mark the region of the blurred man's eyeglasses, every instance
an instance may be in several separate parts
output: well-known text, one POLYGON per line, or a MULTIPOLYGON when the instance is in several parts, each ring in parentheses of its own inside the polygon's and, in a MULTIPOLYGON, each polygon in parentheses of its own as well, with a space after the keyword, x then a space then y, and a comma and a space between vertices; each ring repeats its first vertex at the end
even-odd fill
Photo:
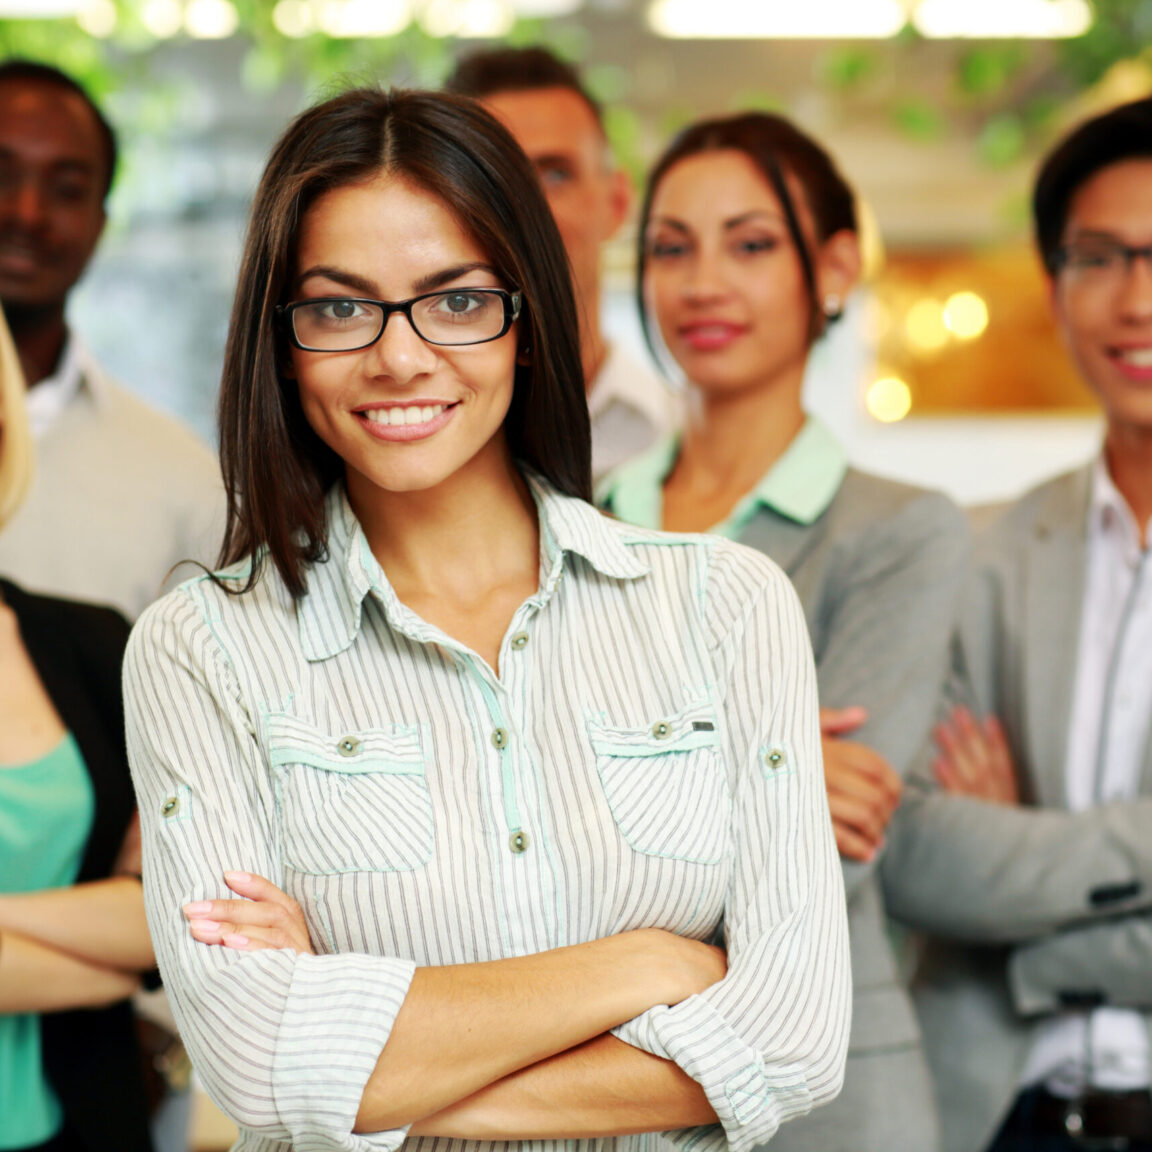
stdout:
POLYGON ((1130 246, 1114 240, 1100 239, 1082 239, 1063 245, 1056 250, 1053 265, 1054 273, 1062 273, 1084 285, 1116 287, 1132 272, 1137 260, 1147 260, 1152 271, 1152 246, 1130 246))

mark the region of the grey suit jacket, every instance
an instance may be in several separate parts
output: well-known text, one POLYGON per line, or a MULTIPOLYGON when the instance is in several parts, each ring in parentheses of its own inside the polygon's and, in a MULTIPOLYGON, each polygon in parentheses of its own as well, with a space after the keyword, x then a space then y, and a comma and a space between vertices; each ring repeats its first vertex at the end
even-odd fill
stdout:
MULTIPOLYGON (((800 596, 813 643, 822 707, 866 706, 869 722, 850 737, 878 749, 903 775, 927 738, 946 669, 949 638, 966 569, 968 534, 962 514, 948 498, 849 469, 829 508, 811 525, 797 524, 762 506, 740 540, 764 552, 784 568, 800 596)), ((782 1128, 771 1144, 772 1152, 933 1152, 938 1146, 933 1100, 914 1011, 903 985, 887 931, 877 878, 873 866, 845 862, 854 991, 853 1019, 844 1089, 835 1101, 782 1128)))
POLYGON ((926 948, 914 988, 939 1097, 946 1152, 976 1152, 988 1144, 1013 1099, 1038 1020, 1087 994, 1144 1009, 1152 1022, 1152 746, 1145 751, 1139 798, 1075 813, 1066 810, 1064 768, 1085 568, 1090 469, 1084 468, 1044 484, 1007 509, 981 533, 955 661, 954 693, 1003 721, 1021 782, 1025 807, 1008 807, 940 794, 924 771, 918 774, 890 828, 883 875, 889 910, 909 924, 936 934, 926 948))

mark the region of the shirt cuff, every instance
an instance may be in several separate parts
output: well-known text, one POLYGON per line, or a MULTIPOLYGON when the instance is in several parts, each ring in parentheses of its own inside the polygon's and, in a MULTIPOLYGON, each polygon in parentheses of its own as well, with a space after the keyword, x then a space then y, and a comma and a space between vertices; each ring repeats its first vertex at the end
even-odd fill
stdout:
POLYGON ((375 1067, 408 990, 416 966, 411 961, 350 954, 335 956, 299 956, 296 960, 273 1057, 276 1108, 297 1152, 393 1152, 405 1140, 407 1128, 368 1134, 352 1133, 365 1087, 375 1067))
POLYGON ((726 1147, 735 1152, 744 1152, 771 1139, 783 1121, 808 1112, 813 1104, 802 1065, 778 1064, 767 1066, 761 1054, 733 1029, 704 996, 695 995, 673 1007, 657 1006, 612 1031, 618 1038, 655 1056, 670 1060, 701 1085, 722 1127, 686 1129, 667 1135, 683 1149, 726 1147))

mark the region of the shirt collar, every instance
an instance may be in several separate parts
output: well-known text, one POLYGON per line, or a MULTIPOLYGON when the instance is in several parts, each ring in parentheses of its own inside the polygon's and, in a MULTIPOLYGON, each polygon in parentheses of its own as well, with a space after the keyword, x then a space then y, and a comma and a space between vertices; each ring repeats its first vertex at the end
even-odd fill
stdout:
POLYGON ((1105 458, 1102 453, 1094 463, 1091 476, 1088 516, 1089 539, 1112 538, 1120 543, 1129 557, 1138 556, 1140 549, 1140 534, 1136 520, 1125 498, 1116 486, 1107 466, 1105 458))
POLYGON ((97 404, 103 403, 106 393, 105 384, 90 352, 79 337, 69 332, 56 368, 52 374, 27 390, 25 405, 33 436, 37 441, 47 433, 71 403, 83 392, 89 394, 97 404))
POLYGON ((638 412, 660 433, 668 428, 672 421, 672 403, 670 393, 661 386, 654 386, 654 377, 651 371, 639 365, 633 357, 615 344, 608 344, 605 358, 595 378, 588 400, 590 418, 594 420, 614 403, 619 403, 638 412))
MULTIPOLYGON (((800 524, 810 525, 826 510, 842 483, 847 467, 847 459, 839 443, 824 423, 815 415, 807 415, 804 423, 783 454, 739 503, 720 528, 729 528, 738 523, 741 527, 758 507, 765 506, 800 524)), ((675 461, 679 446, 678 436, 671 436, 614 472, 601 485, 597 494, 599 501, 612 509, 621 519, 647 527, 659 528, 662 519, 661 488, 675 461)))
MULTIPOLYGON (((343 484, 335 484, 326 497, 328 534, 326 558, 309 568, 307 591, 297 602, 296 609, 304 654, 310 662, 330 658, 350 647, 361 627, 363 601, 370 592, 378 596, 390 624, 418 641, 433 641, 442 635, 400 602, 367 542, 365 534, 349 504, 343 484)), ((631 553, 620 527, 584 501, 562 495, 541 478, 530 474, 527 479, 539 513, 541 562, 540 601, 550 597, 562 575, 568 555, 580 555, 603 575, 618 579, 635 579, 646 575, 650 569, 631 553)))

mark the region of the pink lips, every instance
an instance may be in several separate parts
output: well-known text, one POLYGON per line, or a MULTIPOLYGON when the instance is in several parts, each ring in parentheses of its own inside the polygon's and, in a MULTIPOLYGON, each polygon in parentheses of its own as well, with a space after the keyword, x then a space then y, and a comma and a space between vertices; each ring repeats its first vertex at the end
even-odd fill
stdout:
POLYGON ((679 328, 680 337, 691 349, 698 351, 711 351, 725 348, 744 333, 744 326, 718 320, 684 325, 679 328))
POLYGON ((375 438, 384 442, 403 443, 421 440, 433 435, 452 420, 458 404, 441 401, 417 401, 410 404, 369 406, 353 412, 364 429, 375 438), (400 423, 387 423, 378 417, 391 417, 393 413, 407 413, 415 409, 424 409, 424 417, 415 419, 408 419, 400 423), (432 415, 428 416, 428 409, 433 409, 432 415))
POLYGON ((1108 350, 1108 356, 1119 372, 1129 379, 1138 382, 1152 382, 1152 343, 1143 345, 1117 346, 1108 350))

